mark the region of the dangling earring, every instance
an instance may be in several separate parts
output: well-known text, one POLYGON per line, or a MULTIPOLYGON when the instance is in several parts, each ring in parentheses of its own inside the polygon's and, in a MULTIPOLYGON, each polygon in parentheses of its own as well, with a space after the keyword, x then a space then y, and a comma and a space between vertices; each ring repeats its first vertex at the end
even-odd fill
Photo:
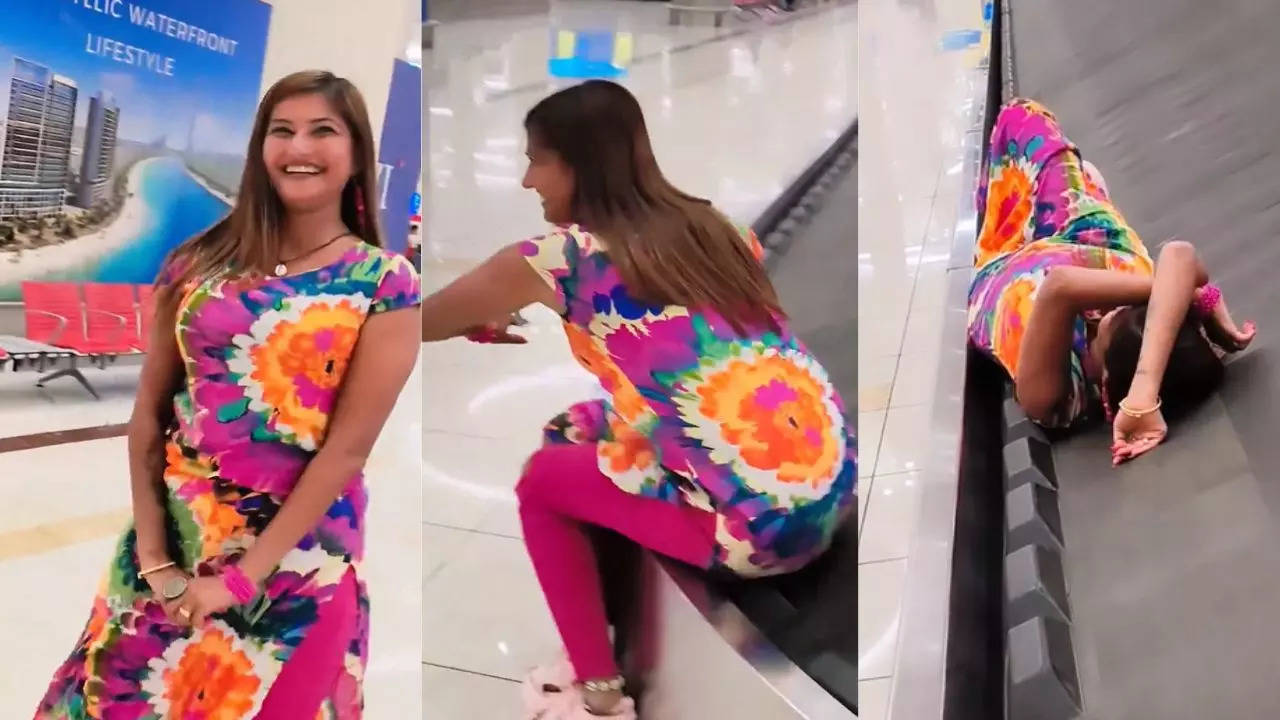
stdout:
POLYGON ((363 196, 363 188, 357 184, 355 191, 355 201, 357 217, 357 223, 359 226, 359 230, 362 234, 366 230, 365 207, 363 196))
POLYGON ((1100 386, 1101 392, 1101 398, 1104 412, 1105 422, 1108 424, 1114 424, 1114 416, 1110 404, 1107 389, 1107 380, 1105 372, 1100 386))

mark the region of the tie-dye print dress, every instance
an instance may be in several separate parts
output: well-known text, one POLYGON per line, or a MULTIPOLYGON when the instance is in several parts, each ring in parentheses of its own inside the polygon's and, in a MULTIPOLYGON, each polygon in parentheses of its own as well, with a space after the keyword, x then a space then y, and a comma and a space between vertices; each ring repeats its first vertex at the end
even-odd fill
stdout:
MULTIPOLYGON (((186 288, 175 331, 187 378, 175 398, 176 425, 169 431, 165 477, 169 554, 188 574, 210 575, 243 554, 273 518, 323 441, 331 412, 365 320, 371 315, 420 304, 419 278, 406 258, 360 243, 329 266, 285 278, 208 280, 186 288)), ((362 679, 367 658, 368 600, 361 577, 367 498, 363 476, 355 476, 315 529, 282 559, 255 602, 213 617, 204 627, 192 629, 171 623, 139 573, 132 527, 123 536, 93 602, 90 619, 68 660, 58 669, 35 715, 38 720, 101 718, 108 720, 237 720, 257 717, 267 703, 270 717, 356 719, 363 713, 362 679), (271 693, 274 684, 294 690, 271 693)))
MULTIPOLYGON (((557 293, 566 309, 563 319, 570 346, 581 365, 598 378, 610 399, 577 404, 547 424, 546 442, 596 443, 600 470, 624 491, 716 513, 717 568, 748 578, 797 570, 825 550, 838 526, 850 514, 857 476, 854 438, 845 418, 842 402, 821 365, 788 330, 739 333, 715 313, 676 306, 648 307, 628 294, 600 239, 575 224, 523 243, 524 256, 557 293)), ((759 257, 760 246, 750 232, 746 236, 759 257)))
MULTIPOLYGON (((1052 113, 1032 100, 1014 100, 1002 108, 992 133, 986 173, 981 177, 976 202, 981 225, 974 258, 976 273, 970 288, 968 325, 970 342, 1005 368, 1011 378, 1016 377, 1022 340, 1038 291, 1052 266, 1073 266, 1152 275, 1154 266, 1137 233, 1129 227, 1096 177, 1086 170, 1076 146, 1065 137, 1052 113)), ((1036 420, 1046 427, 1065 428, 1084 417, 1096 403, 1097 391, 1085 372, 1088 332, 1085 315, 1075 320, 1071 350, 1063 365, 1068 376, 1067 393, 1050 416, 1036 420)))

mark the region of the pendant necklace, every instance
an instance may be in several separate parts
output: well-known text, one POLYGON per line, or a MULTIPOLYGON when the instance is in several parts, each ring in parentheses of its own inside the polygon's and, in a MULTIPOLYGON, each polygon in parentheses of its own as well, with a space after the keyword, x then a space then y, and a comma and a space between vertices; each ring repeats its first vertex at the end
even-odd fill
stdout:
POLYGON ((352 234, 352 233, 345 231, 322 244, 288 260, 282 260, 274 267, 274 273, 276 277, 284 277, 288 272, 288 265, 295 262, 306 258, 336 242, 337 240, 352 234))

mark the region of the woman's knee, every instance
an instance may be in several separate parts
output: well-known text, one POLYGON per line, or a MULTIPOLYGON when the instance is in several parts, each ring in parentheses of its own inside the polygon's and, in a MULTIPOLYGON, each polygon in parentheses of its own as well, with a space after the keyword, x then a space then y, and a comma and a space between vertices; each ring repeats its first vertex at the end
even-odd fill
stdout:
POLYGON ((537 450, 527 458, 522 468, 520 478, 515 487, 515 493, 519 502, 523 505, 536 500, 543 492, 548 483, 547 478, 551 476, 545 471, 549 458, 556 446, 553 445, 537 450))

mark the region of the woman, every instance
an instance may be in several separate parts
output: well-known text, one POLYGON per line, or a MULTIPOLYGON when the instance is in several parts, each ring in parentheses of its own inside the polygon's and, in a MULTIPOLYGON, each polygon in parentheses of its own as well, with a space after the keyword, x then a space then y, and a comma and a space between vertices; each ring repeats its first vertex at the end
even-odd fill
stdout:
POLYGON ((407 260, 382 249, 376 216, 374 144, 363 99, 349 82, 325 72, 307 72, 285 77, 267 92, 257 113, 236 205, 226 219, 176 249, 160 274, 156 330, 144 364, 128 435, 134 517, 103 579, 86 628, 35 712, 38 720, 81 718, 359 718, 362 710, 362 677, 367 660, 368 602, 360 572, 367 500, 361 469, 416 360, 419 280, 407 260))
MULTIPOLYGON (((423 336, 428 342, 461 335, 529 304, 542 303, 561 314, 569 344, 581 364, 598 377, 610 400, 576 404, 546 425, 544 446, 529 459, 516 489, 526 545, 570 660, 536 670, 524 685, 531 718, 634 717, 611 646, 589 528, 607 527, 656 552, 694 566, 750 577, 796 571, 825 550, 835 530, 851 511, 856 479, 854 444, 839 398, 820 365, 791 333, 760 260, 761 248, 751 233, 742 234, 706 202, 674 189, 658 170, 637 99, 616 83, 593 81, 555 93, 537 104, 525 118, 530 165, 522 184, 540 194, 546 220, 556 226, 549 234, 508 247, 423 303, 423 336)), ((511 340, 497 325, 489 326, 488 339, 511 340)))
POLYGON ((969 334, 972 344, 1003 366, 1014 382, 1016 399, 1032 420, 1048 428, 1067 428, 1086 417, 1098 401, 1113 424, 1113 463, 1118 464, 1153 449, 1168 434, 1162 411, 1183 412, 1205 398, 1221 381, 1224 366, 1214 346, 1229 353, 1245 349, 1256 334, 1251 322, 1238 328, 1190 243, 1173 241, 1164 245, 1156 263, 1114 206, 1098 171, 1083 160, 1049 111, 1030 100, 1015 100, 1002 109, 992 134, 987 171, 981 179, 976 203, 982 224, 975 253, 975 274, 969 298, 969 334))

